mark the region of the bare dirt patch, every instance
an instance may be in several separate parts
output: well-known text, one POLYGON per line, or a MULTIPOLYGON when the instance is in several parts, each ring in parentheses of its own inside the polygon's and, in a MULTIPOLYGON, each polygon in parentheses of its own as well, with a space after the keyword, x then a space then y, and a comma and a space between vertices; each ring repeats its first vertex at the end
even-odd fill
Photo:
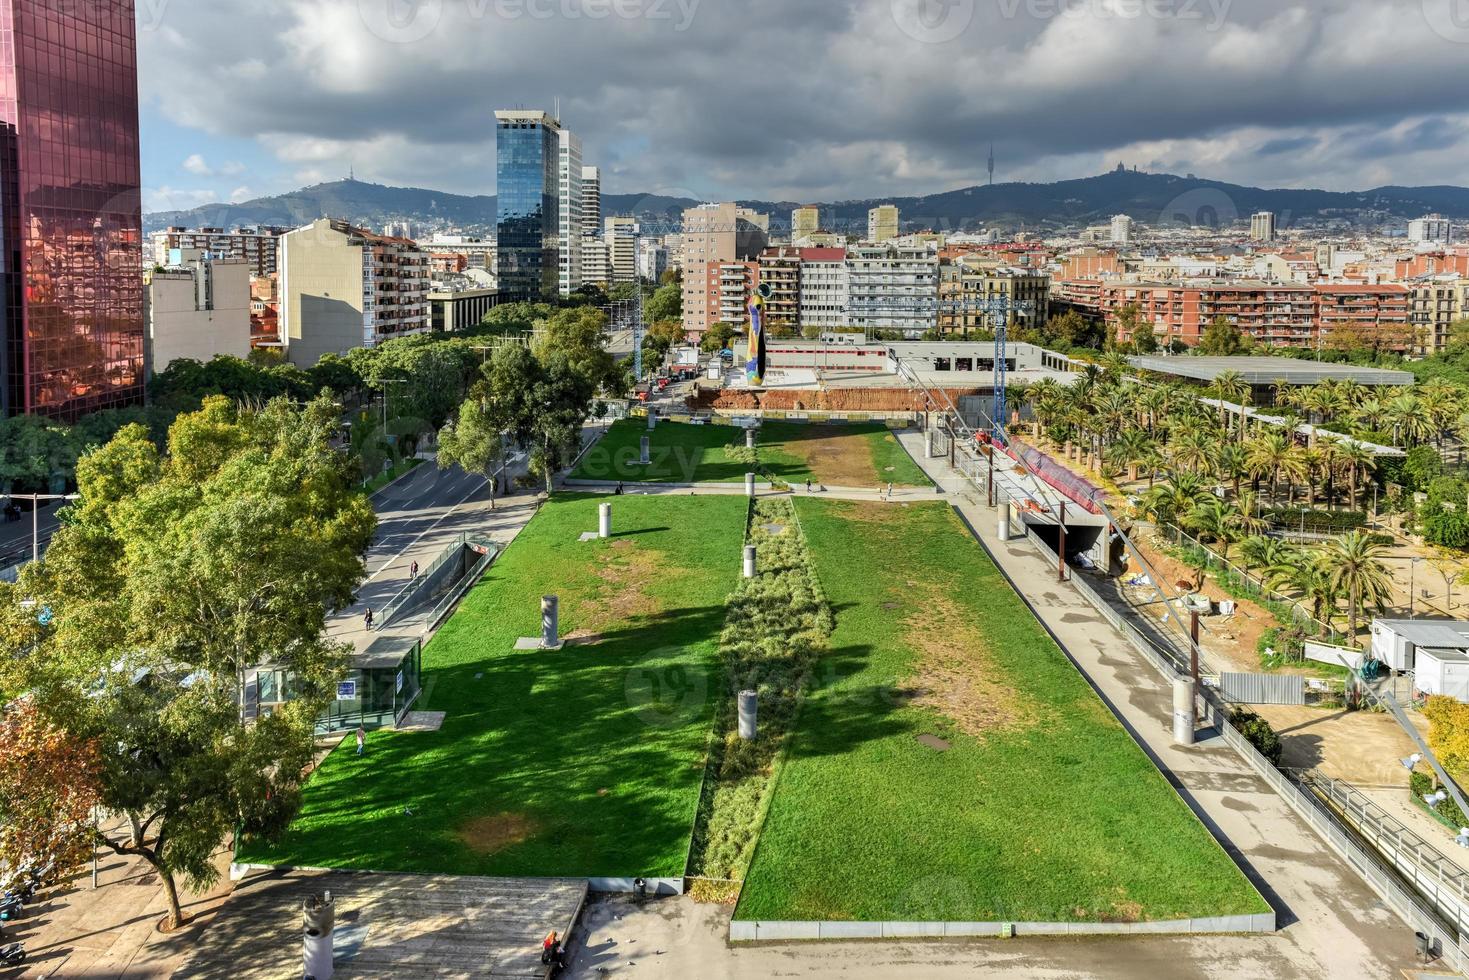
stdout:
POLYGON ((784 450, 803 460, 821 483, 832 486, 847 487, 870 487, 879 479, 868 442, 864 435, 839 426, 810 425, 811 437, 790 440, 781 445, 784 450))
POLYGON ((668 566, 663 552, 642 547, 632 540, 624 538, 612 541, 596 559, 595 576, 601 583, 592 594, 579 598, 572 603, 572 614, 579 627, 564 638, 575 645, 588 645, 598 642, 604 632, 617 625, 662 611, 662 603, 647 591, 653 583, 679 571, 668 566))
POLYGON ((539 825, 525 814, 507 812, 475 818, 461 825, 456 834, 469 847, 480 854, 489 855, 529 839, 539 831, 539 825))
POLYGON ((977 626, 938 587, 926 586, 918 603, 919 610, 905 620, 905 639, 917 655, 917 675, 911 683, 914 692, 913 703, 940 712, 968 735, 980 738, 992 732, 1032 726, 1040 721, 1043 709, 1033 699, 1008 683, 1006 674, 993 662, 987 640, 977 626))

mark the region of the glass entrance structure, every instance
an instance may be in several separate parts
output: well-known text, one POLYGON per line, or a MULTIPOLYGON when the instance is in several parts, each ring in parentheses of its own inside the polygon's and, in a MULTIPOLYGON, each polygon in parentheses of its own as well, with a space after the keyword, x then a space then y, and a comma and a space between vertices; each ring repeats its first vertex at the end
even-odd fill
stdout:
MULTIPOLYGON (((339 682, 333 698, 316 721, 316 734, 355 728, 359 725, 369 729, 396 725, 416 701, 421 692, 421 642, 418 638, 385 636, 376 640, 366 650, 352 656, 348 672, 339 682)), ((261 667, 247 673, 245 679, 245 713, 247 718, 269 715, 275 708, 294 699, 298 693, 292 672, 282 668, 261 667)))

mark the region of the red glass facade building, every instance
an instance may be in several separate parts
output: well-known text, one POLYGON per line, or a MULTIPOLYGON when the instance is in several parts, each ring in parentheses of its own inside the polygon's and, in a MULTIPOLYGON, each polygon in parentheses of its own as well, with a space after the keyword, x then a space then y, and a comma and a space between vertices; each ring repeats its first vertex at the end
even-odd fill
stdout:
POLYGON ((135 21, 133 0, 0 0, 0 230, 3 234, 3 402, 6 413, 34 413, 68 420, 89 411, 140 403, 143 397, 142 237, 135 21))

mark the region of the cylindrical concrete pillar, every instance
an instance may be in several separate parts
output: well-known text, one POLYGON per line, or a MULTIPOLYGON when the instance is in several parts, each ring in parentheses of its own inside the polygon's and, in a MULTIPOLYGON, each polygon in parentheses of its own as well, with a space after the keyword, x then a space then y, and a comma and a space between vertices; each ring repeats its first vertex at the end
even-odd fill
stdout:
POLYGON ((924 435, 925 439, 924 446, 924 458, 931 459, 934 455, 934 431, 930 429, 925 431, 924 435))
POLYGON ((1009 499, 1000 499, 997 503, 997 529, 998 537, 1001 542, 1008 542, 1012 535, 1011 505, 1009 499))
POLYGON ((657 413, 656 409, 651 408, 648 410, 647 421, 648 421, 647 428, 651 431, 655 429, 657 418, 657 413))
POLYGON ((610 538, 612 525, 612 505, 609 503, 601 503, 599 506, 599 523, 598 534, 599 538, 604 539, 610 538))
POLYGON ((758 696, 755 690, 742 690, 738 696, 738 736, 744 740, 753 740, 757 733, 757 714, 758 696))
POLYGON ((303 975, 324 980, 331 980, 334 972, 333 953, 334 901, 329 890, 322 895, 308 896, 303 903, 303 975))
POLYGON ((542 644, 546 647, 555 647, 559 641, 559 601, 556 595, 547 595, 542 598, 541 604, 542 620, 542 644))
POLYGON ((1173 682, 1173 726, 1174 740, 1178 745, 1190 746, 1195 743, 1196 720, 1195 713, 1195 690, 1192 678, 1186 677, 1176 677, 1173 682))
POLYGON ((755 497, 755 473, 747 473, 745 477, 745 487, 747 497, 755 497))
POLYGON ((747 449, 754 449, 756 446, 756 432, 752 429, 746 429, 745 434, 745 445, 747 449))
POLYGON ((645 464, 650 464, 650 439, 646 436, 642 436, 640 443, 640 463, 645 464))
POLYGON ((746 545, 743 550, 743 578, 752 578, 756 576, 756 567, 757 553, 756 546, 752 545, 746 545))

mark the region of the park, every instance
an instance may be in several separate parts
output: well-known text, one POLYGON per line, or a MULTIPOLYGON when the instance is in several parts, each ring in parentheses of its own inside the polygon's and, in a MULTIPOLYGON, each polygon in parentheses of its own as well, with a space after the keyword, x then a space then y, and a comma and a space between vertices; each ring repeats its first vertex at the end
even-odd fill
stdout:
POLYGON ((298 819, 277 842, 245 838, 235 860, 246 865, 500 876, 672 881, 724 902, 737 901, 735 921, 1139 923, 1260 915, 1271 908, 1033 616, 956 512, 884 425, 765 422, 751 452, 737 427, 619 420, 572 474, 587 487, 551 496, 424 649, 422 710, 445 713, 438 731, 373 731, 360 757, 343 743, 311 775, 298 819), (559 648, 517 649, 517 639, 540 633, 542 596, 559 597, 559 648), (704 491, 609 494, 616 482, 706 484, 704 491), (759 706, 756 737, 743 738, 736 704, 740 690, 755 691, 759 706), (794 487, 748 499, 740 482, 751 467, 764 467, 764 485, 794 487), (856 484, 862 493, 805 493, 805 479, 830 488, 856 484), (611 503, 611 534, 597 536, 599 507, 611 503), (745 545, 756 549, 753 578, 740 566, 745 545), (649 465, 637 465, 643 436, 653 445, 649 465))

